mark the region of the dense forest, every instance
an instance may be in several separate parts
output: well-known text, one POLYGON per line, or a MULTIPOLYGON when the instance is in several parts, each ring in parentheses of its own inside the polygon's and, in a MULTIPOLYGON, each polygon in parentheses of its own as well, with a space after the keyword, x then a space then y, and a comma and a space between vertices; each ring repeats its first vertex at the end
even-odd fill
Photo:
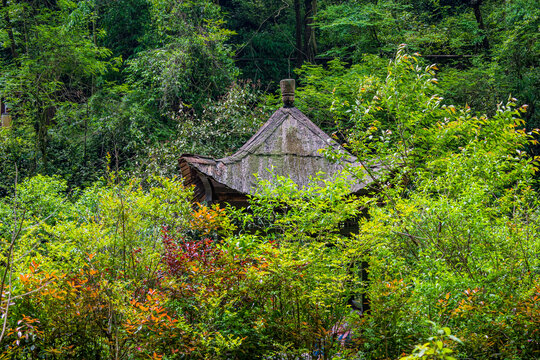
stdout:
MULTIPOLYGON (((0 97, 2 116, 0 131, 0 359, 540 359, 540 200, 538 183, 540 159, 540 0, 2 0, 0 7, 0 97), (313 178, 311 186, 299 188, 286 175, 260 182, 247 208, 192 202, 193 189, 183 185, 178 160, 184 152, 222 158, 241 147, 280 106, 279 80, 296 78, 296 107, 366 165, 348 169, 331 179, 313 178), (350 196, 351 183, 368 180, 372 185, 363 196, 350 196), (344 224, 354 223, 354 232, 343 232, 344 224)), ((328 149, 325 156, 339 164, 342 155, 328 149)))

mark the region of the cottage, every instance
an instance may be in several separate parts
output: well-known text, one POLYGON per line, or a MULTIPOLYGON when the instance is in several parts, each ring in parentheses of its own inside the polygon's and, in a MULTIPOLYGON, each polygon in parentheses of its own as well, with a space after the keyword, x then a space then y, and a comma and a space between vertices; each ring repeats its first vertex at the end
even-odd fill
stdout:
MULTIPOLYGON (((294 79, 281 80, 283 104, 258 131, 233 155, 220 159, 215 159, 198 155, 184 154, 180 159, 180 166, 185 185, 195 185, 195 201, 211 203, 228 203, 239 206, 247 205, 247 196, 256 190, 257 183, 255 173, 260 179, 269 180, 272 175, 267 169, 273 169, 273 174, 288 176, 299 186, 308 186, 309 178, 322 171, 329 177, 342 170, 345 165, 357 167, 362 165, 341 146, 319 128, 299 110, 293 106, 294 100, 294 79), (344 154, 343 162, 339 164, 330 161, 319 151, 330 146, 344 154)), ((370 182, 356 182, 351 189, 351 193, 362 193, 370 182)))
MULTIPOLYGON (((294 100, 294 79, 281 80, 283 104, 257 132, 233 155, 220 159, 215 159, 198 155, 184 154, 179 160, 185 186, 195 185, 194 201, 212 203, 228 203, 235 206, 247 206, 247 196, 257 190, 257 180, 255 173, 260 179, 271 180, 272 173, 289 177, 299 186, 308 186, 310 178, 321 172, 330 177, 348 166, 358 167, 362 166, 361 162, 319 128, 299 110, 293 106, 294 100), (341 163, 335 163, 327 159, 319 150, 330 147, 344 155, 341 163), (272 168, 272 172, 267 171, 272 168)), ((353 308, 363 312, 369 310, 369 302, 363 294, 356 299, 353 295, 349 301, 353 308)), ((372 182, 367 178, 364 182, 355 182, 350 189, 352 194, 362 194, 372 182)), ((344 232, 349 233, 356 228, 357 222, 353 224, 344 224, 344 232)), ((360 275, 362 279, 367 280, 367 264, 363 263, 360 275)))

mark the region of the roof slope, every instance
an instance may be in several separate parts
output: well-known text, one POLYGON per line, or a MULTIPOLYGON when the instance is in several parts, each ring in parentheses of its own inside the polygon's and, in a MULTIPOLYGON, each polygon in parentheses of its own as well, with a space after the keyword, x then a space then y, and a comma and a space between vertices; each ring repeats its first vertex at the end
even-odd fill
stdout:
MULTIPOLYGON (((347 153, 344 149, 313 123, 299 110, 295 108, 280 108, 270 118, 238 151, 231 156, 216 160, 199 156, 185 155, 181 158, 201 172, 219 183, 244 194, 253 193, 257 185, 255 173, 262 179, 269 180, 273 176, 267 169, 274 169, 274 174, 288 176, 299 186, 307 186, 310 178, 323 171, 329 177, 343 169, 344 165, 332 163, 318 151, 331 146, 340 151, 347 153)), ((350 155, 344 159, 349 165, 360 166, 355 157, 350 155)), ((350 192, 356 192, 365 187, 365 183, 354 184, 350 192)))

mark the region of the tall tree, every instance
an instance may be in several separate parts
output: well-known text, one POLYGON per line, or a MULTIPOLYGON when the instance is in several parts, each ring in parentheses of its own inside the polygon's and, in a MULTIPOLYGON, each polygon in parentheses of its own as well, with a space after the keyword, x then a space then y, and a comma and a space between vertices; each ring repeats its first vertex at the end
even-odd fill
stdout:
POLYGON ((19 47, 24 54, 16 63, 11 64, 0 76, 0 81, 5 84, 1 95, 7 97, 13 105, 13 111, 20 126, 28 125, 32 127, 34 132, 39 163, 47 167, 49 131, 53 123, 57 109, 67 103, 82 103, 90 96, 91 77, 96 74, 103 73, 109 65, 106 59, 111 53, 106 49, 98 47, 93 43, 92 24, 93 1, 69 2, 24 2, 13 4, 11 8, 16 17, 5 23, 8 33, 19 34, 12 43, 12 54, 16 56, 19 47))
POLYGON ((301 7, 300 0, 294 0, 295 24, 295 49, 296 63, 296 67, 300 67, 302 64, 304 56, 303 55, 302 37, 303 29, 303 25, 301 7))
POLYGON ((315 34, 315 30, 313 26, 313 19, 317 12, 317 0, 304 0, 304 37, 303 52, 306 60, 313 63, 317 52, 317 46, 315 34))
POLYGON ((471 0, 471 5, 473 9, 475 17, 476 20, 478 25, 478 29, 481 31, 483 39, 482 40, 482 45, 485 52, 489 51, 490 47, 489 39, 488 38, 487 33, 482 14, 481 7, 483 3, 483 0, 471 0))
POLYGON ((300 0, 294 0, 295 24, 295 34, 296 46, 295 50, 296 62, 296 66, 299 67, 306 61, 313 63, 315 61, 315 57, 317 53, 317 44, 315 34, 314 21, 317 11, 317 0, 304 0, 302 5, 300 0))
POLYGON ((199 0, 180 2, 172 0, 153 1, 150 11, 152 24, 145 38, 144 44, 145 50, 140 52, 129 62, 128 69, 130 82, 136 87, 147 91, 147 96, 158 105, 162 113, 175 112, 193 107, 197 110, 201 110, 204 103, 221 95, 237 76, 237 70, 232 59, 232 49, 226 42, 233 33, 224 27, 223 15, 220 7, 209 0, 199 0))

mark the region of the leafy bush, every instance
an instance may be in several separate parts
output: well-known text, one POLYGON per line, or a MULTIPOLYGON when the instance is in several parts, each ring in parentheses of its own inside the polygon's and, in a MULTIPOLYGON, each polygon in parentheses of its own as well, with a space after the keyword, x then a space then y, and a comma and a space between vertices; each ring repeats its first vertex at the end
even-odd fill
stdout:
POLYGON ((452 356, 453 350, 447 346, 449 340, 455 341, 461 344, 461 340, 452 335, 451 334, 451 330, 447 327, 440 329, 436 329, 435 323, 432 323, 436 331, 436 335, 429 338, 427 343, 416 346, 411 355, 402 358, 399 360, 411 360, 421 358, 431 359, 452 360, 457 359, 452 356))
MULTIPOLYGON (((370 174, 379 184, 379 202, 384 205, 370 207, 370 219, 362 220, 358 241, 369 245, 370 277, 368 295, 371 300, 371 312, 359 325, 363 333, 360 340, 373 357, 396 357, 416 339, 427 338, 426 330, 418 325, 418 319, 427 319, 455 329, 456 335, 464 340, 458 351, 470 357, 486 358, 493 354, 500 354, 504 357, 534 357, 538 350, 537 322, 518 314, 521 304, 533 301, 538 273, 538 198, 533 188, 538 159, 530 159, 523 151, 534 135, 524 129, 524 121, 519 118, 526 108, 516 108, 513 98, 506 105, 499 104, 493 117, 475 116, 470 109, 443 105, 442 100, 435 92, 433 67, 424 68, 417 65, 415 57, 398 51, 397 59, 389 66, 387 80, 374 85, 374 96, 366 91, 360 93, 354 118, 357 127, 350 142, 350 148, 364 158, 377 153, 376 163, 385 171, 370 174)), ((366 80, 366 89, 374 84, 366 80)))
POLYGON ((16 357, 31 353, 34 357, 52 353, 65 358, 85 358, 89 356, 108 356, 117 358, 136 351, 138 346, 149 344, 139 357, 159 350, 153 339, 145 338, 146 343, 129 332, 134 322, 141 321, 146 334, 160 334, 157 329, 178 328, 178 321, 143 322, 150 314, 163 317, 162 294, 153 290, 159 284, 161 269, 161 230, 164 224, 181 228, 189 225, 191 208, 187 199, 192 195, 175 180, 157 179, 148 191, 143 191, 137 181, 113 183, 117 177, 111 176, 110 183, 86 189, 73 203, 63 191, 66 183, 58 179, 39 176, 23 182, 18 192, 20 196, 2 207, 33 216, 8 218, 6 230, 2 234, 2 243, 13 244, 13 253, 2 253, 2 307, 8 330, 3 336, 2 345, 8 357, 16 357), (28 322, 27 330, 33 335, 21 335, 19 319, 28 322))
POLYGON ((27 132, 16 129, 0 128, 0 174, 2 174, 0 181, 0 198, 9 195, 15 184, 16 180, 18 181, 32 174, 34 170, 34 150, 32 144, 32 138, 27 132))
POLYGON ((317 65, 304 65, 295 71, 299 77, 299 85, 295 97, 295 105, 300 109, 314 122, 322 129, 328 133, 336 132, 339 125, 346 126, 350 118, 351 112, 354 106, 357 93, 360 89, 358 79, 368 75, 375 77, 384 77, 384 72, 377 69, 383 69, 388 61, 373 55, 364 55, 362 60, 348 67, 346 63, 336 59, 328 62, 327 66, 317 65))
POLYGON ((247 81, 232 84, 224 96, 218 100, 205 105, 201 113, 183 112, 174 115, 174 121, 176 125, 175 135, 169 140, 154 143, 146 146, 132 162, 133 166, 132 173, 138 177, 145 178, 155 175, 168 176, 173 176, 180 173, 178 166, 178 157, 184 153, 201 154, 218 158, 228 155, 240 148, 259 128, 270 115, 264 106, 260 104, 263 100, 259 85, 247 81))
MULTIPOLYGON (((193 194, 176 179, 149 176, 147 180, 125 179, 110 170, 106 178, 81 191, 67 192, 67 182, 59 177, 38 176, 24 180, 0 204, 0 308, 2 323, 0 342, 3 358, 148 358, 239 359, 262 358, 379 359, 400 358, 453 358, 537 358, 540 350, 540 304, 539 203, 535 181, 539 158, 529 157, 523 149, 535 140, 521 118, 527 107, 517 107, 514 99, 499 105, 492 116, 476 115, 470 108, 445 105, 439 94, 434 65, 422 66, 417 56, 400 50, 383 77, 359 75, 357 98, 347 103, 348 89, 337 90, 334 106, 349 148, 364 163, 330 179, 316 177, 303 189, 286 177, 275 176, 271 181, 261 181, 246 210, 190 203, 193 194), (349 194, 352 183, 367 178, 373 182, 368 195, 356 199, 349 194), (343 235, 343 223, 358 219, 358 233, 343 235), (365 295, 370 299, 370 309, 352 310, 365 295), (441 324, 436 336, 428 322, 441 324), (464 341, 450 344, 454 336, 464 341), (350 108, 350 117, 339 111, 350 108)), ((238 128, 256 126, 237 115, 242 112, 260 114, 261 110, 237 102, 238 98, 254 99, 246 89, 238 87, 214 109, 217 114, 229 106, 238 128)), ((234 128, 223 139, 222 144, 235 144, 234 128)), ((207 121, 225 127, 225 119, 209 117, 207 121)), ((337 162, 339 156, 326 151, 337 162)))
POLYGON ((150 10, 152 21, 151 31, 146 34, 146 41, 149 48, 136 54, 128 63, 129 82, 139 89, 144 89, 150 101, 157 105, 163 114, 175 113, 186 107, 194 107, 198 113, 208 100, 217 98, 228 85, 232 83, 237 74, 231 55, 231 48, 225 43, 233 33, 225 28, 219 6, 208 0, 201 0, 177 2, 167 0, 152 2, 150 10))

